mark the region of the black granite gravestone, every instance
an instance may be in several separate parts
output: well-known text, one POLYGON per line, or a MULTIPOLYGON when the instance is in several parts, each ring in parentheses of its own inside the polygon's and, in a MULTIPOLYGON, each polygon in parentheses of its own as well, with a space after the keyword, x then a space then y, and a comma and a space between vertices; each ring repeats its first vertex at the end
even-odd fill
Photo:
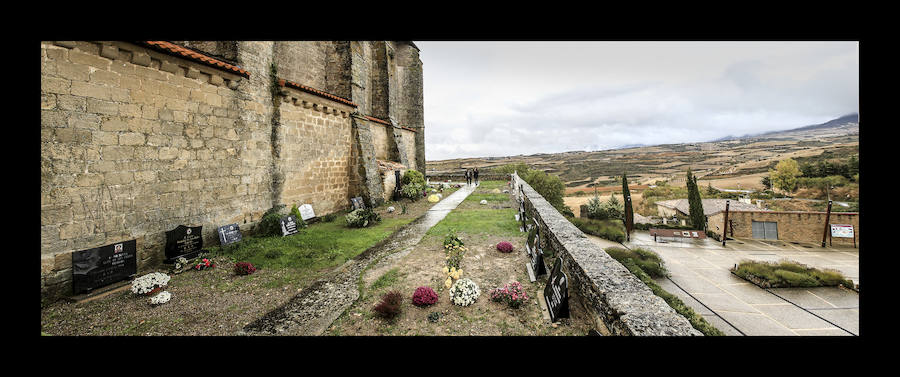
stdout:
POLYGON ((179 257, 190 259, 197 256, 201 251, 203 245, 202 234, 202 226, 188 227, 180 224, 177 228, 166 232, 166 237, 165 254, 166 258, 164 263, 171 264, 179 257))
POLYGON ((298 221, 294 215, 288 215, 281 218, 281 227, 283 236, 292 235, 298 233, 298 221))
POLYGON ((73 294, 87 293, 95 289, 133 277, 137 273, 136 256, 136 240, 122 242, 76 252, 72 252, 73 294))
POLYGON ((520 227, 520 232, 524 232, 526 227, 525 225, 526 223, 526 219, 525 221, 526 216, 525 211, 524 202, 520 202, 519 209, 519 217, 518 215, 521 224, 520 227))
POLYGON ((558 258, 553 268, 544 291, 544 298, 550 313, 551 322, 555 322, 560 318, 568 318, 569 316, 567 277, 562 270, 562 259, 558 258))
POLYGON ((223 246, 237 242, 242 241, 242 235, 239 228, 239 225, 235 223, 217 228, 217 232, 219 237, 220 243, 223 246))
POLYGON ((529 254, 531 258, 531 266, 534 273, 535 277, 547 274, 543 258, 543 252, 541 248, 541 237, 539 228, 535 227, 535 231, 534 242, 530 245, 529 250, 529 254))

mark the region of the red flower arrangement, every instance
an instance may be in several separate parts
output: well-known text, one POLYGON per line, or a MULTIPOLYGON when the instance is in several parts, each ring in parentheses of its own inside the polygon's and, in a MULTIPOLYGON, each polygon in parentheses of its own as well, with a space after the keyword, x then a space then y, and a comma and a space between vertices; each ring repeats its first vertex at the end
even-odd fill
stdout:
POLYGON ((257 270, 251 263, 247 262, 239 262, 234 265, 234 270, 237 275, 248 275, 253 273, 257 270))
POLYGON ((505 302, 509 307, 516 308, 520 307, 522 303, 526 302, 528 298, 523 286, 518 281, 514 281, 505 285, 501 288, 495 288, 490 291, 491 300, 497 302, 505 302))
POLYGON ((417 288, 413 296, 412 300, 414 305, 419 306, 425 306, 435 304, 438 300, 438 296, 431 287, 423 286, 417 288))
POLYGON ((498 251, 505 253, 508 253, 513 251, 513 245, 508 242, 504 241, 499 243, 498 243, 496 247, 498 251))
POLYGON ((216 265, 206 258, 205 258, 193 267, 197 270, 202 270, 210 268, 214 268, 216 265))

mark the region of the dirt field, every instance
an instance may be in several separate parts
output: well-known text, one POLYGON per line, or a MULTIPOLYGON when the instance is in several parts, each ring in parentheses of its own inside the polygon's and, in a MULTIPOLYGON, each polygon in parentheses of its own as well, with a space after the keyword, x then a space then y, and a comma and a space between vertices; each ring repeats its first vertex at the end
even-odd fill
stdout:
POLYGON ((713 187, 721 189, 763 190, 764 188, 761 182, 762 178, 769 175, 766 173, 758 173, 754 174, 733 177, 707 180, 703 179, 698 179, 698 185, 702 188, 704 188, 711 183, 713 187))
MULTIPOLYGON (((588 203, 593 197, 593 195, 588 196, 583 196, 579 197, 571 196, 564 197, 564 203, 571 208, 576 217, 580 217, 580 205, 588 203)), ((632 192, 631 195, 634 208, 642 202, 642 194, 632 192)), ((611 195, 600 195, 599 197, 601 201, 609 200, 611 195)), ((623 200, 623 196, 617 193, 616 197, 620 202, 623 200)))

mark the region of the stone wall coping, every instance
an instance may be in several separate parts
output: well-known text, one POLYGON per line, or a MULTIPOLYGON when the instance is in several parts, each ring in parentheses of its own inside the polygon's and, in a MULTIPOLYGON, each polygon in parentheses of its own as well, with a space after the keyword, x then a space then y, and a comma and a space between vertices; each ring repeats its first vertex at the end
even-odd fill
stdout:
POLYGON ((251 77, 249 72, 239 67, 208 56, 194 50, 172 43, 164 41, 142 41, 141 43, 165 52, 171 54, 208 65, 214 68, 231 72, 247 78, 251 77))
POLYGON ((531 204, 535 220, 546 228, 545 234, 548 238, 548 245, 559 245, 563 250, 557 250, 557 255, 570 260, 565 263, 569 273, 577 276, 569 276, 574 286, 578 276, 584 276, 589 280, 580 283, 590 286, 584 287, 569 286, 579 291, 591 291, 601 302, 589 302, 584 305, 598 311, 607 328, 626 335, 651 336, 700 336, 704 335, 691 326, 688 320, 679 314, 622 265, 610 256, 599 246, 590 241, 587 236, 564 217, 526 182, 513 173, 514 195, 519 196, 518 184, 522 184, 523 200, 531 204), (556 243, 549 242, 554 239, 556 243))
POLYGON ((347 105, 351 106, 355 108, 359 106, 357 104, 347 99, 313 88, 287 80, 283 79, 278 79, 278 84, 283 87, 288 87, 309 93, 324 98, 347 105))
MULTIPOLYGON (((209 83, 214 85, 227 87, 231 89, 236 89, 239 82, 245 78, 249 78, 249 71, 246 76, 235 71, 231 71, 212 65, 201 63, 194 59, 169 52, 164 52, 138 42, 102 41, 97 43, 103 46, 110 46, 114 49, 132 52, 130 63, 143 66, 149 66, 150 58, 165 62, 171 63, 173 67, 182 68, 182 72, 169 70, 168 72, 176 75, 195 79, 199 79, 202 73, 210 76, 209 83), (144 56, 141 59, 138 55, 144 56)), ((117 52, 113 55, 100 55, 110 59, 115 59, 119 57, 117 52)), ((156 69, 164 71, 163 66, 156 69)))
POLYGON ((343 118, 347 118, 354 113, 354 108, 342 103, 304 91, 285 86, 280 93, 283 101, 291 103, 295 106, 307 108, 312 108, 317 111, 327 114, 339 115, 343 118))

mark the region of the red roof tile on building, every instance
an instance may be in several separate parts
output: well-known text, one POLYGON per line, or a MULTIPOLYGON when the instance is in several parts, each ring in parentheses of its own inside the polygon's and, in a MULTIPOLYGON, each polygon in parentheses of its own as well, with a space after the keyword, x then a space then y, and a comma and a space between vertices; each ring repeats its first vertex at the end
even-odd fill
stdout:
MULTIPOLYGON (((365 116, 366 119, 372 121, 386 125, 390 126, 392 125, 390 122, 377 118, 369 116, 365 116)), ((398 126, 401 128, 409 131, 416 132, 418 132, 414 129, 402 126, 398 126)))
POLYGON ((290 87, 296 89, 325 98, 338 102, 340 102, 354 107, 358 107, 358 105, 347 99, 319 90, 283 79, 278 79, 279 85, 283 87, 290 87))
POLYGON ((193 61, 198 62, 242 76, 246 78, 250 78, 250 73, 239 67, 207 56, 190 49, 165 41, 143 41, 143 43, 173 55, 188 59, 193 61))

